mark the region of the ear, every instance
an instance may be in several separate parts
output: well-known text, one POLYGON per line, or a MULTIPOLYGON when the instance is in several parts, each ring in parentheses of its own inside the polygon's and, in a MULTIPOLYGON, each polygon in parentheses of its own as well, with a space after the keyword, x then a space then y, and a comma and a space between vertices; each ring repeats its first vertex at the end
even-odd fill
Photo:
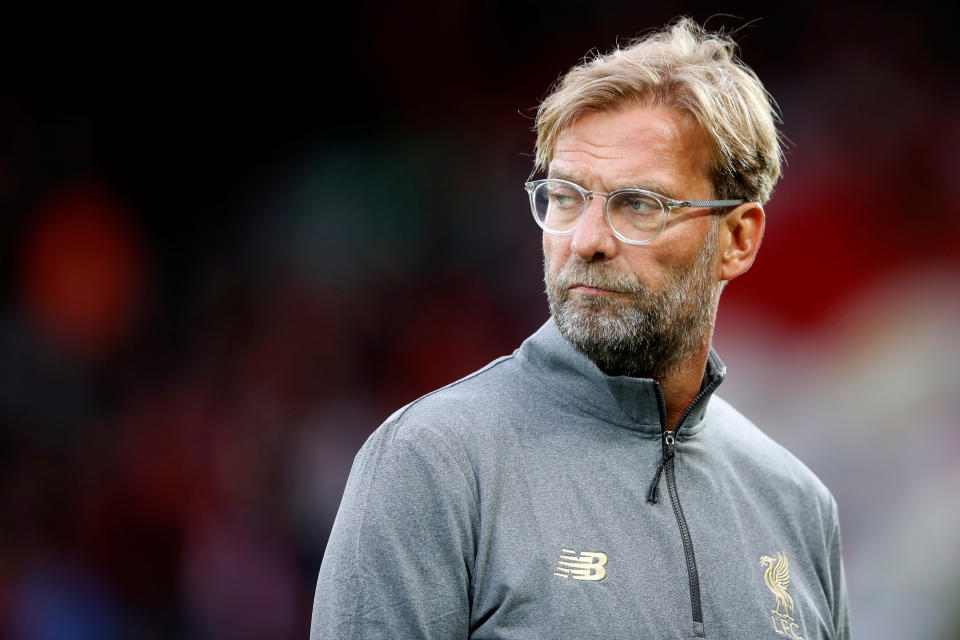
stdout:
POLYGON ((765 214, 761 204, 754 202, 749 202, 738 206, 724 215, 721 221, 720 236, 720 257, 721 279, 727 281, 732 280, 746 272, 753 263, 761 243, 765 226, 765 214))

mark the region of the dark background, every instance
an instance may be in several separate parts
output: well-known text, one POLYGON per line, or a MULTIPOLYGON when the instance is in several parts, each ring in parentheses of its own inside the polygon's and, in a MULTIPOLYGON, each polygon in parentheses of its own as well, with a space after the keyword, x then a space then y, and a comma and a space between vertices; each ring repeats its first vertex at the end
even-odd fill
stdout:
POLYGON ((0 91, 0 636, 15 638, 306 638, 315 577, 352 457, 370 431, 399 406, 512 350, 548 316, 542 290, 539 239, 521 188, 532 167, 534 109, 553 81, 583 56, 684 14, 731 32, 782 109, 788 164, 768 211, 768 232, 756 268, 725 291, 716 342, 731 371, 721 393, 808 463, 833 490, 840 503, 856 636, 879 638, 956 638, 960 624, 951 607, 960 592, 960 518, 956 517, 958 350, 960 80, 954 21, 934 4, 805 3, 801 5, 605 2, 430 4, 264 2, 218 6, 115 1, 89 5, 34 4, 7 11, 0 27, 5 75, 0 91))

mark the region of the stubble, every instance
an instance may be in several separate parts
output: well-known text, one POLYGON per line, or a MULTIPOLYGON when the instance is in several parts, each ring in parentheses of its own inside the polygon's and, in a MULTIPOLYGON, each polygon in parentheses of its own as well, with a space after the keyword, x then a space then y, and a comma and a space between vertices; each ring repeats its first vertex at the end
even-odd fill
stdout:
POLYGON ((718 245, 719 225, 711 224, 711 228, 696 258, 681 269, 668 273, 661 288, 655 291, 646 286, 635 274, 618 271, 605 262, 585 262, 573 254, 552 278, 546 258, 544 262, 545 284, 550 310, 562 335, 608 375, 621 375, 662 380, 699 352, 712 335, 712 326, 721 286, 713 280, 713 265, 718 245), (569 289, 576 283, 626 294, 621 296, 595 296, 572 294, 569 289))

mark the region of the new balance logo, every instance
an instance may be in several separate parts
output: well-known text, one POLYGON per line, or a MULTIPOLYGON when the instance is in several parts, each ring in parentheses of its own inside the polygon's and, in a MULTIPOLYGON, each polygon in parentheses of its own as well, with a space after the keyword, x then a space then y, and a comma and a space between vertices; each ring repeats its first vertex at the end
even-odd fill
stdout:
POLYGON ((572 577, 577 580, 601 581, 606 575, 605 565, 608 559, 607 555, 601 552, 578 552, 574 550, 563 548, 554 575, 564 578, 572 577))

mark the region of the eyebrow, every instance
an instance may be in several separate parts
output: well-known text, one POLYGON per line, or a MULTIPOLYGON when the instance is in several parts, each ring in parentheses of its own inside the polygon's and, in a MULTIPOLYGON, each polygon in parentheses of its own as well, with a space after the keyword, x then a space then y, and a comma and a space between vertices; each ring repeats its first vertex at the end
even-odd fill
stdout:
MULTIPOLYGON (((680 199, 675 194, 672 189, 661 183, 654 181, 643 181, 645 182, 629 183, 611 190, 614 191, 629 188, 636 188, 650 191, 674 200, 680 199)), ((549 171, 547 177, 549 178, 566 180, 582 186, 580 180, 575 176, 557 171, 549 171)))

